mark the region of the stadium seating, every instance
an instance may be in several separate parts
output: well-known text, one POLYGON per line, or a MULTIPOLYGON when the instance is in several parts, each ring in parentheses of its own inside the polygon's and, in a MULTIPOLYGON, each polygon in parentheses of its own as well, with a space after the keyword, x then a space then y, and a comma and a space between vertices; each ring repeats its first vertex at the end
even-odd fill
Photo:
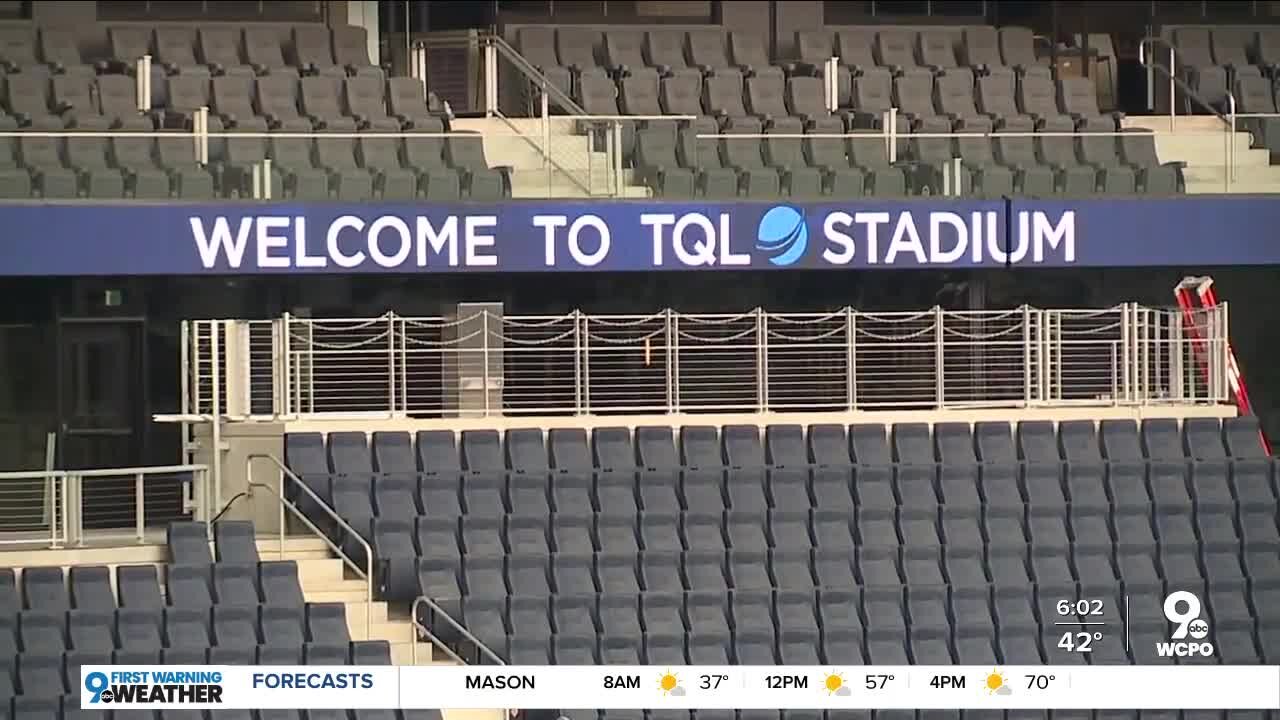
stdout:
MULTIPOLYGON (((836 426, 707 426, 618 428, 537 430, 484 431, 399 433, 335 433, 286 435, 288 462, 322 496, 359 477, 364 508, 399 507, 387 520, 363 510, 346 518, 371 534, 383 594, 394 601, 425 594, 512 662, 806 662, 1018 664, 1083 662, 1052 643, 1057 599, 1103 599, 1106 618, 1120 621, 1119 586, 1131 597, 1131 622, 1160 617, 1157 596, 1176 587, 1207 595, 1212 626, 1233 634, 1235 646, 1223 662, 1274 662, 1274 649, 1250 639, 1262 616, 1275 549, 1280 547, 1273 462, 1262 454, 1255 418, 1142 421, 999 422, 836 426)), ((1165 662, 1134 642, 1131 656, 1119 647, 1098 648, 1093 663, 1165 662)))
POLYGON ((208 529, 203 523, 179 522, 168 527, 169 562, 162 565, 117 566, 114 588, 108 566, 28 567, 16 574, 12 568, 0 569, 0 716, 12 709, 12 717, 57 718, 60 703, 65 719, 75 716, 67 711, 79 707, 80 666, 88 664, 253 664, 391 664, 391 648, 386 641, 351 641, 342 603, 305 603, 294 561, 259 561, 251 524, 226 520, 213 525, 215 551, 211 552, 208 529))

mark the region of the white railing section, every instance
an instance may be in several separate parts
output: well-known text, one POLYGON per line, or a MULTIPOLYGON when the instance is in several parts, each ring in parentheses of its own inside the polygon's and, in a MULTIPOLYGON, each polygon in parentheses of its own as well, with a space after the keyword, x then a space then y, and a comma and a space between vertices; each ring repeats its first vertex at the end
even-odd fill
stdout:
POLYGON ((4 472, 0 477, 0 546, 41 546, 49 548, 66 548, 156 542, 169 521, 188 514, 195 521, 207 521, 213 507, 209 468, 203 465, 163 466, 60 471, 4 472))
POLYGON ((861 312, 848 308, 825 313, 684 314, 669 310, 648 315, 501 316, 480 311, 455 318, 385 316, 361 319, 204 320, 186 322, 182 364, 186 377, 182 420, 260 420, 346 414, 387 417, 626 414, 1111 405, 1210 404, 1228 401, 1226 306, 1198 310, 1192 317, 1197 332, 1186 334, 1180 310, 1126 304, 1099 310, 1050 310, 1027 307, 998 311, 861 312))

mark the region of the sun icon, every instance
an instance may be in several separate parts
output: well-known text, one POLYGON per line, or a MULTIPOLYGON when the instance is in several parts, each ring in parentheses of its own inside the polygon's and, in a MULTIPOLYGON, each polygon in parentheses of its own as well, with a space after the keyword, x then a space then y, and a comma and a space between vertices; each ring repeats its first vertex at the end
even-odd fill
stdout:
POLYGON ((660 675, 658 682, 660 688, 665 695, 670 694, 678 688, 679 681, 677 676, 669 670, 660 675))
POLYGON ((847 695, 848 688, 845 686, 844 679, 839 673, 831 672, 824 678, 824 686, 829 695, 841 694, 841 689, 845 690, 847 695))
POLYGON ((1005 679, 998 669, 993 669, 991 673, 986 677, 985 686, 989 694, 1008 694, 1008 689, 1005 679))

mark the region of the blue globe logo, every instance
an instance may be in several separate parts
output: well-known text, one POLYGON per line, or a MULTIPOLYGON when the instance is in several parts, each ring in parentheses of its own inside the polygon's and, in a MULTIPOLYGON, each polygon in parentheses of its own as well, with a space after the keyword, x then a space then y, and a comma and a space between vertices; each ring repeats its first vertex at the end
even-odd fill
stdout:
POLYGON ((807 248, 808 232, 803 214, 795 208, 788 206, 776 206, 765 213, 758 226, 756 250, 771 254, 769 261, 776 266, 785 267, 795 264, 802 258, 807 248))

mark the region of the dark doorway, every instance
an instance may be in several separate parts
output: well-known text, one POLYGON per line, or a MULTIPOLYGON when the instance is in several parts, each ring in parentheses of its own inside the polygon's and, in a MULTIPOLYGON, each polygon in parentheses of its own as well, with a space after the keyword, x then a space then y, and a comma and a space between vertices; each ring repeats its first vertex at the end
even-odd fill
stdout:
POLYGON ((144 322, 136 319, 60 319, 58 325, 59 395, 59 469, 82 469, 135 466, 140 463, 145 446, 146 408, 145 356, 143 352, 144 322))

